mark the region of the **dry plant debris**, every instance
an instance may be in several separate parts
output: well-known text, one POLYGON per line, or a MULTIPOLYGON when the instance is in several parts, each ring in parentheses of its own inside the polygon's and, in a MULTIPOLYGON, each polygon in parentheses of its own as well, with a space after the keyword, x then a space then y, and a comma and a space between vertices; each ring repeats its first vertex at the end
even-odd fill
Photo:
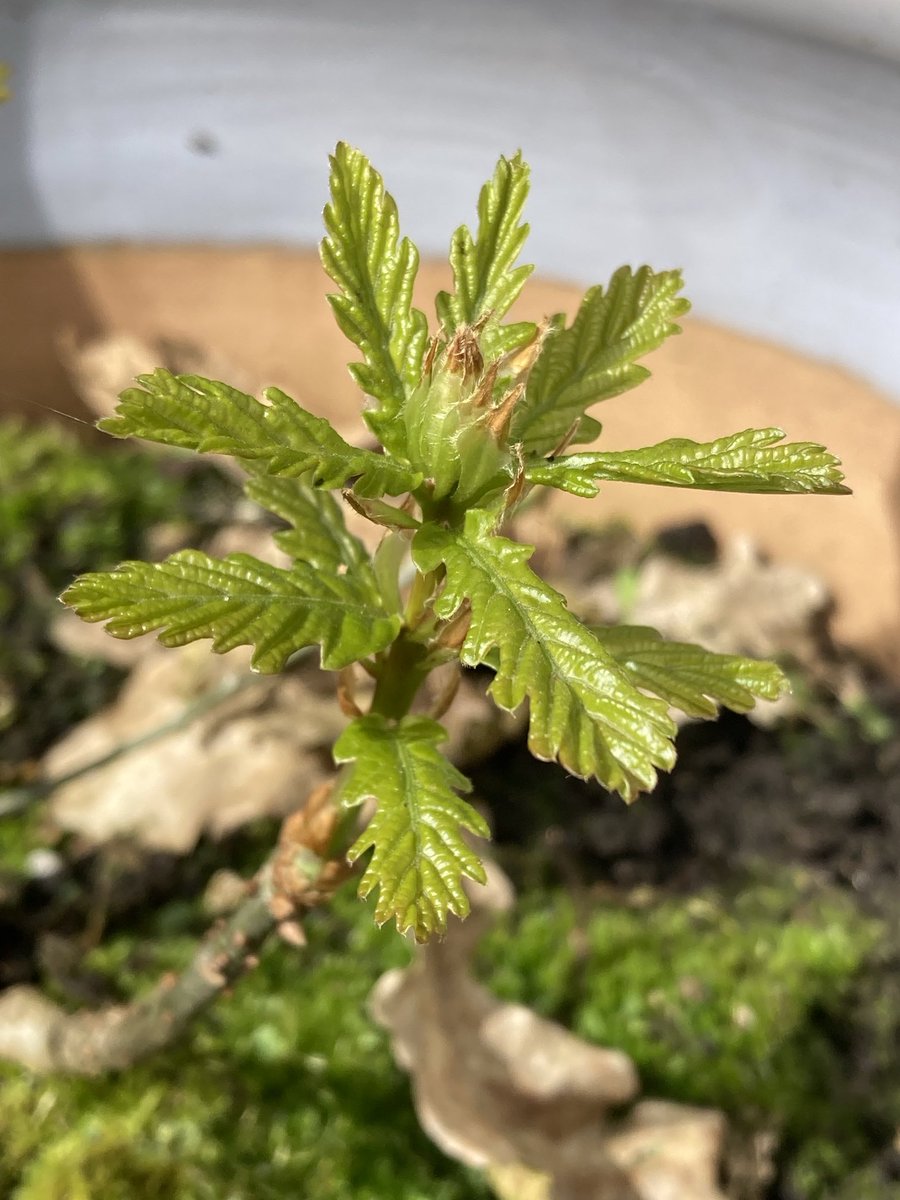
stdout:
POLYGON ((715 562, 695 565, 666 554, 653 552, 636 568, 628 612, 623 614, 621 601, 614 583, 607 578, 585 588, 577 599, 587 618, 609 623, 626 619, 629 624, 651 625, 671 640, 696 642, 719 653, 772 657, 788 654, 801 661, 816 661, 821 653, 821 625, 831 601, 824 583, 808 571, 790 564, 768 562, 748 539, 736 538, 726 543, 715 562))
MULTIPOLYGON (((330 747, 346 723, 337 700, 335 675, 322 673, 315 662, 302 663, 281 676, 258 676, 249 670, 249 652, 236 650, 223 657, 213 656, 200 644, 171 652, 150 643, 143 651, 115 702, 78 725, 46 754, 40 769, 44 780, 62 779, 95 762, 99 765, 55 787, 47 809, 54 824, 95 844, 126 836, 149 848, 181 854, 189 852, 203 833, 220 837, 259 817, 282 817, 294 810, 300 797, 331 774, 330 747)), ((447 723, 454 762, 474 763, 517 735, 523 720, 501 713, 488 701, 481 681, 464 679, 447 723)), ((79 625, 79 647, 92 637, 94 652, 136 644, 115 642, 95 627, 79 625)))
POLYGON ((244 888, 244 897, 228 917, 216 920, 181 974, 166 973, 153 988, 131 1003, 69 1013, 31 986, 13 986, 0 994, 0 1058, 9 1059, 37 1073, 61 1072, 92 1077, 123 1069, 170 1044, 222 992, 259 964, 257 952, 275 927, 293 945, 304 944, 303 930, 295 918, 306 910, 327 902, 347 876, 346 839, 339 836, 340 812, 331 801, 332 782, 313 788, 305 802, 285 821, 276 850, 244 888))
MULTIPOLYGON (((836 695, 853 696, 862 686, 856 664, 833 644, 828 627, 833 600, 822 579, 795 564, 769 561, 747 537, 732 538, 717 551, 713 540, 713 561, 695 563, 655 548, 642 557, 642 543, 630 533, 612 530, 593 539, 584 533, 547 550, 552 580, 571 597, 571 605, 584 620, 602 625, 626 624, 657 629, 667 640, 696 644, 714 652, 793 662, 811 679, 836 695)), ((796 701, 789 692, 776 701, 759 700, 747 716, 758 725, 771 725, 796 710, 796 701)))
POLYGON ((372 1017, 390 1033, 395 1059, 411 1076, 417 1114, 426 1132, 447 1153, 469 1165, 486 1170, 499 1196, 545 1200, 725 1200, 716 1181, 725 1127, 724 1118, 716 1112, 657 1101, 639 1102, 623 1120, 615 1114, 638 1097, 639 1083, 632 1061, 620 1052, 594 1046, 522 1006, 500 1002, 473 977, 471 962, 475 946, 493 914, 513 904, 512 887, 496 866, 490 863, 487 887, 471 889, 473 912, 465 923, 454 922, 445 939, 424 945, 410 968, 388 972, 377 984, 371 999, 372 1017))
POLYGON ((219 837, 257 817, 284 815, 296 807, 300 798, 329 772, 326 750, 342 725, 340 713, 313 685, 322 683, 315 668, 290 673, 276 680, 251 675, 248 654, 239 651, 218 659, 201 646, 191 646, 174 653, 154 648, 138 662, 114 704, 80 724, 48 753, 42 765, 45 778, 62 778, 165 726, 168 731, 57 787, 47 808, 54 823, 97 844, 118 836, 130 836, 149 847, 182 854, 190 850, 204 831, 219 837), (193 720, 180 721, 191 707, 212 694, 222 699, 193 720))

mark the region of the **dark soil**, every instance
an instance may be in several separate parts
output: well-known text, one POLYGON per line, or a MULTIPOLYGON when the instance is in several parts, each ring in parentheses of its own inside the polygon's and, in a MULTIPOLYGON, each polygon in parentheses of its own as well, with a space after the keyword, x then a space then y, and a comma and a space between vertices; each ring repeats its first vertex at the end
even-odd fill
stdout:
MULTIPOLYGON (((646 884, 682 889, 727 882, 735 873, 762 862, 809 867, 854 890, 881 912, 897 911, 900 894, 900 735, 875 745, 861 737, 850 717, 827 733, 803 726, 773 731, 756 728, 748 719, 728 713, 715 723, 690 725, 679 734, 679 764, 671 776, 663 776, 656 790, 629 807, 597 785, 565 775, 555 766, 534 761, 523 742, 505 749, 475 773, 476 793, 491 803, 496 842, 511 848, 542 837, 563 875, 588 883, 604 881, 627 887, 646 884), (508 805, 493 799, 503 794, 516 802, 508 805)), ((900 726, 900 696, 885 694, 879 707, 900 726)))

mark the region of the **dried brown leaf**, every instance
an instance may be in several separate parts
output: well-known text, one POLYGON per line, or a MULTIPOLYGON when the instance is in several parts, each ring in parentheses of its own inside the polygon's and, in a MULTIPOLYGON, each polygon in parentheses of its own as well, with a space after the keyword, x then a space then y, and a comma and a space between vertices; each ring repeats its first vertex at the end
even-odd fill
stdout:
POLYGON ((621 1122, 617 1110, 637 1097, 639 1086, 634 1067, 627 1055, 590 1044, 522 1006, 500 1002, 472 976, 471 960, 473 949, 491 914, 512 904, 511 886, 491 863, 487 888, 472 889, 473 914, 464 924, 454 923, 444 941, 427 943, 409 969, 387 973, 377 984, 370 1003, 374 1019, 390 1032, 395 1060, 411 1074, 416 1109, 424 1129, 445 1152, 472 1166, 486 1169, 500 1196, 532 1195, 540 1200, 725 1200, 715 1181, 724 1123, 719 1113, 645 1101, 621 1122))

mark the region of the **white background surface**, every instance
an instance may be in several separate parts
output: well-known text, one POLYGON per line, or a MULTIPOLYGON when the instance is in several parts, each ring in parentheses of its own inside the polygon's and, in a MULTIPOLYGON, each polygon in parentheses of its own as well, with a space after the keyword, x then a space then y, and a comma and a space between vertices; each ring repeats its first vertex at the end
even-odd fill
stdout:
POLYGON ((0 58, 13 64, 13 101, 0 108, 0 243, 11 245, 109 239, 313 243, 320 237, 328 151, 340 136, 362 146, 382 170, 400 205, 403 226, 427 253, 444 253, 453 226, 473 214, 475 193, 499 153, 522 147, 534 170, 530 255, 541 271, 587 283, 603 280, 621 262, 682 265, 698 313, 854 369, 900 399, 900 66, 900 0, 704 0, 259 0, 156 0, 0 0, 0 58), (737 8, 755 8, 753 23, 735 16, 737 8))

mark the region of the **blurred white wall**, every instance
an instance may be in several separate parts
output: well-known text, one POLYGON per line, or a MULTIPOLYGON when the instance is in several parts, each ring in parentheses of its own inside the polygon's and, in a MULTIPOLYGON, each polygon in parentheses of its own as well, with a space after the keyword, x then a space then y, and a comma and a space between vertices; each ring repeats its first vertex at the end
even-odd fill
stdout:
POLYGON ((0 0, 0 58, 13 66, 13 100, 0 107, 0 245, 106 240, 315 243, 326 190, 326 153, 340 137, 362 146, 386 175, 407 230, 428 253, 444 253, 453 225, 472 215, 476 190, 500 152, 521 146, 534 169, 531 256, 543 272, 587 283, 604 279, 621 261, 683 266, 699 314, 844 365, 900 397, 900 0, 272 0, 0 0))

